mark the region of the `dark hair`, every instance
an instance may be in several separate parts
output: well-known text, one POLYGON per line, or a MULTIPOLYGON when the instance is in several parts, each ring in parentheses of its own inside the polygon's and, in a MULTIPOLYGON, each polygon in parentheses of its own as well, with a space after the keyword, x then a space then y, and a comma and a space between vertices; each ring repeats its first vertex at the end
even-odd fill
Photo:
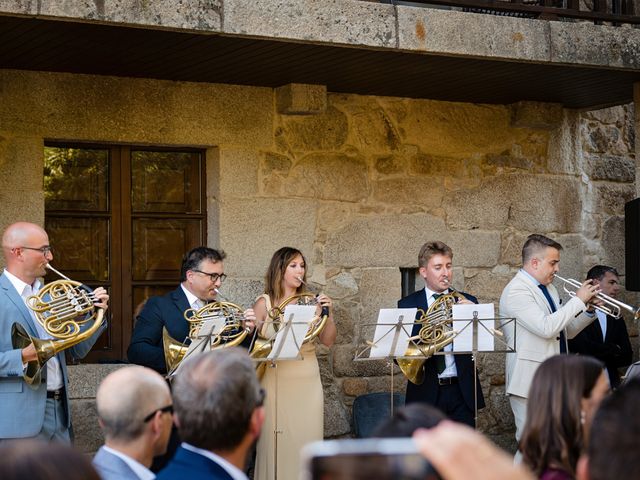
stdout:
POLYGON ((591 279, 602 280, 606 273, 611 273, 617 277, 619 277, 618 271, 614 268, 609 266, 601 265, 597 265, 588 270, 586 278, 591 279))
POLYGON ((415 430, 422 428, 428 429, 434 427, 447 416, 435 407, 425 403, 411 403, 395 410, 394 414, 374 430, 373 437, 386 438, 411 437, 415 430))
POLYGON ((556 355, 545 360, 536 371, 529 391, 526 421, 520 443, 520 449, 523 455, 523 460, 538 476, 546 469, 552 467, 561 469, 574 476, 577 462, 585 441, 581 415, 581 400, 589 397, 598 379, 603 372, 604 365, 591 356, 556 355))
POLYGON ((522 253, 522 261, 524 265, 526 263, 537 254, 549 247, 554 248, 561 252, 563 247, 557 242, 543 235, 537 234, 530 234, 528 237, 523 246, 522 253))
POLYGON ((207 259, 215 263, 222 261, 226 258, 226 254, 221 250, 216 250, 205 246, 201 246, 192 249, 184 255, 181 267, 181 274, 180 281, 182 282, 186 281, 186 277, 187 271, 199 268, 200 264, 203 260, 207 259))
POLYGON ((638 455, 638 446, 640 442, 640 417, 636 411, 640 402, 640 380, 634 378, 616 390, 602 401, 594 417, 591 429, 591 436, 598 440, 590 443, 588 450, 589 479, 594 480, 634 480, 640 478, 640 455, 638 455))
POLYGON ((421 248, 418 257, 418 267, 425 267, 433 256, 439 254, 453 258, 453 252, 451 248, 443 242, 439 241, 426 242, 421 248))
POLYGON ((211 451, 230 450, 238 446, 248 431, 253 412, 261 403, 261 389, 255 373, 255 366, 246 351, 238 346, 210 351, 195 356, 185 361, 175 378, 173 391, 175 414, 177 418, 178 430, 182 440, 196 447, 211 451))
MULTIPOLYGON (((265 293, 270 297, 272 301, 281 301, 284 293, 282 285, 285 272, 290 262, 297 256, 301 256, 305 266, 305 272, 302 279, 306 284, 306 259, 300 250, 290 247, 282 247, 273 254, 265 276, 265 293)), ((295 293, 302 293, 306 288, 304 282, 295 293)))
POLYGON ((26 479, 53 480, 63 479, 68 480, 100 480, 100 477, 90 462, 89 458, 67 444, 59 442, 47 442, 36 439, 7 440, 0 445, 0 477, 4 480, 22 480, 26 479))

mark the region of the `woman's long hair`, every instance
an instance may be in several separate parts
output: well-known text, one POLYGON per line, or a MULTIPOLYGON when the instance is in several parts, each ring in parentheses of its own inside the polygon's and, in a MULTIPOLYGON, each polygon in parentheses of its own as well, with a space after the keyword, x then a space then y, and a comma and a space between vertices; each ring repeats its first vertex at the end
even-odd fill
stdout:
POLYGON ((589 398, 596 383, 603 370, 603 364, 591 356, 556 355, 543 362, 536 371, 530 389, 527 404, 527 416, 519 447, 523 455, 524 462, 539 476, 548 468, 561 469, 574 476, 577 462, 585 442, 583 425, 584 417, 581 402, 582 398, 589 398))
POLYGON ((306 266, 306 260, 301 251, 291 247, 282 247, 273 254, 271 261, 265 276, 265 293, 268 294, 272 301, 282 301, 284 296, 283 281, 285 272, 290 262, 298 255, 300 255, 305 265, 305 271, 303 277, 304 283, 296 291, 296 293, 301 293, 305 291, 306 275, 307 271, 306 266))

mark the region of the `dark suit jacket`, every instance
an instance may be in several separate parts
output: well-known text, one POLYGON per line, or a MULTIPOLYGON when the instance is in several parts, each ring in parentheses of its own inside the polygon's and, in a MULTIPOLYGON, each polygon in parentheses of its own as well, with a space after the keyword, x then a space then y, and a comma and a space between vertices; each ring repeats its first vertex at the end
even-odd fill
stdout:
POLYGON ((102 480, 140 480, 136 473, 132 470, 126 462, 119 457, 105 450, 101 447, 92 460, 93 465, 98 472, 102 480))
MULTIPOLYGON (((425 381, 420 385, 416 385, 408 381, 406 395, 406 403, 419 402, 424 402, 432 404, 436 403, 439 389, 436 359, 432 356, 425 361, 424 365, 425 381)), ((474 370, 472 356, 468 354, 454 355, 459 384, 465 402, 470 409, 474 411, 474 370)), ((427 311, 428 307, 425 290, 422 289, 398 301, 398 308, 418 308, 427 311)), ((478 409, 485 407, 481 386, 478 380, 477 387, 478 409)), ((417 335, 422 325, 415 323, 412 332, 412 336, 417 335)), ((461 292, 468 299, 474 303, 478 303, 476 298, 468 294, 461 292)))
POLYGON ((127 352, 128 358, 130 362, 151 368, 160 373, 166 373, 166 367, 164 356, 162 338, 163 327, 165 327, 172 338, 180 342, 186 341, 189 330, 189 324, 184 318, 184 312, 190 308, 187 298, 180 286, 173 291, 161 296, 150 297, 137 317, 130 345, 127 352))
POLYGON ((620 383, 620 376, 618 368, 629 366, 632 362, 632 350, 624 318, 616 319, 611 316, 607 316, 606 338, 603 339, 602 331, 600 323, 597 319, 584 329, 572 339, 568 341, 570 352, 593 356, 605 363, 612 386, 618 386, 620 383))
POLYGON ((161 471, 155 479, 160 480, 233 480, 231 476, 218 464, 204 456, 181 447, 180 447, 166 468, 161 471))

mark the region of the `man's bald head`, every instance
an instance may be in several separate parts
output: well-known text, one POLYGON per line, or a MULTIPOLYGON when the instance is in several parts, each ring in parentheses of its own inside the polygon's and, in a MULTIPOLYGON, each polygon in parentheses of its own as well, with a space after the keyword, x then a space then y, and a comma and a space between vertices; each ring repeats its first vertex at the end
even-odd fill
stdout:
POLYGON ((98 416, 107 440, 115 440, 128 441, 138 438, 144 430, 145 425, 144 418, 156 411, 171 404, 171 395, 168 387, 163 377, 149 368, 138 366, 131 366, 122 368, 108 375, 100 384, 96 397, 98 416))
POLYGON ((4 232, 2 239, 2 243, 3 249, 8 250, 23 246, 35 235, 47 235, 43 228, 35 224, 27 222, 17 222, 10 225, 4 232))

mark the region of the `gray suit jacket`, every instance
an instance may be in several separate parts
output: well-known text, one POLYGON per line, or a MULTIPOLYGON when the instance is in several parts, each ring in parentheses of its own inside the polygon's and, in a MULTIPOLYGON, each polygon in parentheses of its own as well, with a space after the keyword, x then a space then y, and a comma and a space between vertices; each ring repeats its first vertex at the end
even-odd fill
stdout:
POLYGON ((126 462, 119 457, 107 451, 102 446, 94 457, 92 462, 94 466, 103 480, 139 480, 139 478, 126 462))
MULTIPOLYGON (((0 438, 16 438, 33 437, 41 431, 43 425, 46 399, 46 383, 30 386, 24 382, 21 350, 13 348, 11 338, 12 326, 14 322, 20 323, 33 338, 38 336, 34 321, 24 302, 8 278, 3 273, 0 277, 0 404, 3 410, 0 416, 0 438)), ((106 321, 101 328, 91 337, 83 342, 72 347, 68 350, 74 358, 82 358, 87 354, 106 326, 106 321)), ((61 366, 66 392, 68 379, 64 351, 57 354, 61 366)), ((69 399, 65 397, 64 401, 66 412, 66 426, 70 427, 69 399)))
POLYGON ((504 317, 512 317, 516 319, 517 328, 514 335, 514 323, 507 323, 504 327, 505 337, 509 345, 513 345, 515 336, 515 353, 506 353, 506 393, 526 398, 535 372, 540 364, 549 357, 560 353, 559 334, 564 329, 566 339, 573 338, 597 317, 584 314, 586 306, 579 298, 573 297, 565 304, 561 306, 556 288, 552 285, 548 285, 548 290, 558 310, 552 314, 551 308, 542 291, 532 279, 520 270, 502 292, 500 300, 500 315, 504 317))

